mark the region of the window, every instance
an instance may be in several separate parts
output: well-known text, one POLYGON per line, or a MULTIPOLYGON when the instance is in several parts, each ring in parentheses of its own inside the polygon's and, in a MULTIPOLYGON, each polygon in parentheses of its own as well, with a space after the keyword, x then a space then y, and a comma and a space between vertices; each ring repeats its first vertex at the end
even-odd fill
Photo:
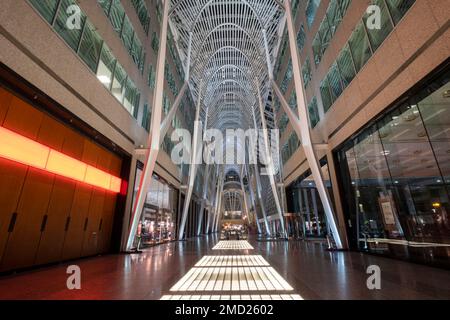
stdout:
POLYGON ((450 136, 448 132, 450 125, 450 100, 447 94, 450 88, 448 67, 431 78, 421 81, 422 86, 408 92, 378 118, 359 133, 346 141, 337 153, 337 168, 340 172, 342 190, 347 196, 343 203, 346 218, 354 227, 353 246, 363 251, 410 259, 442 266, 449 266, 449 254, 447 250, 440 251, 439 246, 448 244, 450 230, 446 224, 442 222, 450 210, 449 188, 450 184, 450 136), (434 243, 433 247, 421 247, 416 245, 423 242, 434 243), (399 242, 403 239, 417 243, 399 242), (395 247, 388 243, 396 243, 395 247), (384 243, 377 241, 382 238, 384 243))
POLYGON ((310 28, 314 22, 318 7, 319 7, 321 0, 309 0, 309 1, 306 8, 306 16, 309 29, 310 28))
POLYGON ((313 97, 312 101, 309 103, 308 108, 309 119, 310 123, 310 127, 313 128, 318 124, 320 120, 320 116, 319 115, 317 101, 316 97, 313 97))
POLYGON ((133 44, 131 51, 131 55, 133 60, 136 65, 140 66, 141 64, 142 45, 138 37, 135 34, 133 44))
POLYGON ((122 30, 122 34, 121 37, 125 47, 130 54, 131 52, 131 51, 133 43, 134 31, 130 21, 128 17, 126 16, 125 16, 122 30))
POLYGON ((113 82, 111 90, 112 93, 121 104, 123 101, 125 83, 127 76, 122 66, 117 62, 116 64, 113 82))
POLYGON ((321 24, 319 28, 319 32, 321 43, 321 53, 323 57, 323 55, 328 47, 332 36, 330 28, 328 22, 326 15, 325 17, 321 24))
POLYGON ((313 40, 312 47, 315 65, 317 65, 320 63, 322 56, 322 50, 320 36, 318 32, 313 40))
POLYGON ((285 93, 289 85, 293 75, 292 66, 292 60, 290 59, 288 64, 284 79, 283 80, 280 87, 280 88, 284 94, 285 93))
POLYGON ((295 18, 297 13, 299 4, 300 4, 300 0, 292 0, 291 7, 292 12, 292 16, 295 18))
POLYGON ((329 25, 332 36, 335 33, 337 28, 342 20, 342 17, 338 2, 337 0, 331 0, 330 4, 327 10, 326 15, 329 25))
POLYGON ((115 31, 120 34, 124 20, 125 15, 125 11, 122 5, 119 0, 112 0, 112 5, 110 11, 110 18, 109 16, 112 25, 115 31))
POLYGON ((159 39, 156 32, 153 32, 152 38, 151 45, 152 48, 155 53, 158 53, 159 47, 159 39))
POLYGON ((142 76, 144 73, 145 64, 146 58, 146 53, 143 49, 142 52, 142 54, 140 60, 139 69, 142 76))
MULTIPOLYGON (((348 42, 343 48, 320 86, 320 91, 325 112, 330 108, 332 103, 337 99, 342 92, 350 83, 383 42, 393 29, 392 20, 399 21, 389 17, 397 13, 390 13, 392 5, 402 17, 415 1, 387 0, 372 0, 373 4, 380 6, 382 18, 382 25, 380 30, 366 30, 365 26, 368 17, 364 16, 354 30, 348 42), (384 6, 387 2, 388 7, 384 6)), ((335 9, 336 2, 339 6, 342 18, 347 10, 351 0, 338 0, 337 2, 332 0, 327 10, 328 21, 332 21, 332 13, 335 9)), ((318 32, 313 41, 312 48, 316 66, 322 57, 321 36, 324 37, 324 32, 318 32)), ((333 29, 334 23, 330 23, 330 28, 333 29)), ((397 19, 401 19, 400 15, 397 19)))
MULTIPOLYGON (((66 11, 69 6, 78 3, 74 0, 61 0, 58 13, 55 19, 54 30, 59 33, 64 41, 77 52, 79 56, 96 75, 97 79, 126 107, 128 111, 136 117, 139 105, 140 96, 139 92, 120 64, 119 64, 109 48, 95 30, 95 27, 88 20, 82 11, 82 30, 77 29, 71 30, 67 30, 66 23, 68 15, 66 11)), ((99 3, 106 13, 111 1, 99 1, 99 3)), ((38 10, 48 2, 41 1, 37 2, 30 1, 31 4, 36 6, 38 10)), ((59 3, 56 0, 50 2, 59 3)))
POLYGON ((66 24, 70 15, 72 15, 67 13, 67 8, 72 5, 74 5, 77 3, 73 0, 62 0, 58 14, 55 22, 54 29, 65 41, 74 51, 77 51, 81 37, 82 33, 82 29, 86 20, 86 16, 83 13, 81 14, 80 29, 76 29, 76 28, 72 30, 68 28, 66 24))
POLYGON ((297 99, 296 92, 297 91, 293 90, 290 97, 289 103, 288 103, 290 108, 294 111, 298 110, 297 109, 297 99))
POLYGON ((344 16, 351 2, 351 0, 338 0, 339 5, 342 17, 343 16, 344 16))
POLYGON ((79 51, 79 55, 92 71, 96 72, 96 70, 102 44, 102 40, 98 34, 95 30, 94 26, 89 22, 87 22, 83 32, 83 36, 81 42, 79 51))
POLYGON ((57 10, 58 5, 58 1, 52 0, 29 0, 35 9, 39 11, 39 12, 46 21, 51 24, 53 20, 57 10))
POLYGON ((333 102, 337 100, 337 99, 341 94, 343 90, 341 82, 341 78, 336 61, 331 67, 327 76, 328 81, 331 91, 333 98, 333 102))
POLYGON ((142 124, 141 124, 144 129, 146 129, 146 131, 149 131, 150 129, 151 111, 151 108, 150 110, 147 101, 144 105, 143 110, 142 124))
MULTIPOLYGON (((138 68, 142 75, 144 66, 145 55, 142 48, 142 43, 138 37, 129 18, 125 13, 124 9, 119 0, 113 0, 111 6, 109 15, 105 8, 107 8, 107 5, 104 1, 98 0, 99 4, 104 9, 105 13, 109 18, 114 30, 119 34, 122 41, 129 54, 138 68)), ((136 1, 132 1, 134 6, 136 1)))
POLYGON ((339 6, 339 2, 336 0, 332 0, 329 5, 327 9, 326 14, 323 19, 319 27, 319 29, 313 41, 313 49, 315 64, 319 64, 333 37, 341 21, 343 16, 342 11, 339 6))
POLYGON ((98 2, 102 8, 105 14, 108 16, 110 11, 112 1, 110 0, 98 0, 98 2))
POLYGON ((367 38, 363 21, 361 21, 353 32, 349 41, 349 45, 351 50, 357 72, 359 72, 372 55, 369 44, 368 38, 367 38))
POLYGON ((306 88, 312 78, 311 67, 309 58, 307 58, 302 68, 302 73, 303 77, 304 87, 306 88))
POLYGON ((350 50, 347 44, 338 56, 337 63, 340 70, 341 77, 344 88, 348 86, 355 76, 355 71, 350 51, 350 50))
POLYGON ((167 115, 170 109, 170 102, 169 98, 166 93, 167 92, 164 92, 163 97, 163 111, 164 115, 167 115))
POLYGON ((327 78, 327 77, 321 82, 320 86, 320 90, 324 112, 327 112, 331 106, 333 102, 332 99, 330 92, 329 84, 327 78))
POLYGON ((148 35, 149 31, 150 23, 150 19, 146 5, 144 0, 131 0, 132 4, 135 9, 138 16, 140 22, 146 34, 148 35))
POLYGON ((281 136, 283 134, 289 122, 288 116, 284 113, 283 114, 280 118, 279 125, 278 127, 280 131, 281 136))
POLYGON ((404 15, 411 7, 415 2, 415 0, 386 0, 386 2, 388 6, 389 11, 395 24, 398 24, 404 15))
POLYGON ((136 117, 137 116, 137 112, 139 105, 140 96, 137 89, 134 84, 132 80, 129 78, 127 78, 125 89, 124 100, 123 104, 130 114, 132 114, 136 117))
POLYGON ((305 32, 304 27, 302 24, 299 31, 297 34, 297 46, 299 50, 302 50, 305 44, 306 36, 305 32))
POLYGON ((153 67, 152 65, 149 65, 148 82, 148 86, 153 89, 155 88, 155 84, 156 72, 153 67))
MULTIPOLYGON (((392 24, 390 20, 389 13, 384 3, 384 0, 373 0, 371 4, 377 5, 381 10, 381 29, 367 29, 367 31, 372 48, 373 51, 377 50, 384 40, 389 35, 393 28, 392 24)), ((366 14, 363 19, 364 22, 367 26, 367 21, 368 15, 366 14)))
POLYGON ((102 50, 99 63, 97 70, 97 77, 102 84, 109 89, 111 85, 112 80, 112 76, 116 62, 116 60, 109 49, 106 44, 103 44, 102 50))

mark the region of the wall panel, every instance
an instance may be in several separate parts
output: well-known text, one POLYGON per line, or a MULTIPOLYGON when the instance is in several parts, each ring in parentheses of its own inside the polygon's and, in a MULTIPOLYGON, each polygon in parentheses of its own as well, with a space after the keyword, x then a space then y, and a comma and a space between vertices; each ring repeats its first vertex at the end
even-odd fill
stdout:
MULTIPOLYGON (((111 235, 116 209, 117 194, 16 162, 0 158, 0 272, 92 255, 108 252, 110 248, 111 235)), ((121 176, 122 159, 61 122, 32 106, 4 89, 0 87, 0 126, 4 127, 48 147, 119 177, 121 176)))

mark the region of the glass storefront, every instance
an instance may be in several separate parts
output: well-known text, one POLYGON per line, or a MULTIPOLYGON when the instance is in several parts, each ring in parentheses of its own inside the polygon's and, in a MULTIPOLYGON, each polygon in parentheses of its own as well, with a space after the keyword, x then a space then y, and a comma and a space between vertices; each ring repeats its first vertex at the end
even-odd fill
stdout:
POLYGON ((450 96, 449 69, 446 68, 420 88, 409 94, 398 104, 367 127, 360 133, 345 143, 337 153, 337 164, 342 185, 342 194, 350 244, 354 249, 442 266, 449 266, 450 242, 449 200, 450 186, 450 96))
MULTIPOLYGON (((137 248, 141 248, 170 241, 176 239, 176 211, 178 200, 178 191, 154 173, 147 195, 143 211, 141 215, 136 235, 134 246, 137 248)), ((136 183, 139 183, 142 173, 142 169, 138 166, 136 173, 136 183)), ((134 189, 137 190, 137 185, 134 189)))
MULTIPOLYGON (((288 237, 293 239, 306 238, 325 238, 328 233, 328 227, 325 213, 313 178, 310 169, 302 175, 286 189, 286 196, 289 212, 285 216, 288 237)), ((330 180, 328 166, 325 158, 321 161, 322 173, 330 195, 332 199, 331 181, 330 180)))

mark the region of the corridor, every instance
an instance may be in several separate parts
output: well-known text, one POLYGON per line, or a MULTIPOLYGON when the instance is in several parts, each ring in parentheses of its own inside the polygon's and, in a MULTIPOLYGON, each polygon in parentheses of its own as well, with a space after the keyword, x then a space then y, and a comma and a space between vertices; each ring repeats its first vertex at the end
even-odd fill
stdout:
POLYGON ((445 270, 392 259, 353 252, 327 252, 323 244, 315 242, 285 241, 263 242, 250 238, 249 243, 254 249, 213 249, 219 242, 215 236, 210 236, 165 244, 147 249, 142 254, 122 255, 107 255, 99 257, 89 258, 0 278, 0 299, 134 299, 156 300, 161 299, 260 299, 358 299, 450 299, 449 285, 450 274, 445 270), (215 262, 215 267, 224 266, 243 269, 270 268, 273 276, 269 282, 261 276, 252 279, 262 279, 261 283, 249 281, 253 276, 247 277, 247 287, 234 290, 234 284, 230 283, 231 290, 196 291, 199 287, 211 285, 207 282, 198 282, 201 277, 191 277, 193 269, 209 269, 215 262), (378 265, 381 270, 381 290, 369 290, 366 285, 367 276, 366 269, 369 265, 378 265), (81 290, 68 290, 66 286, 68 275, 66 271, 68 265, 78 265, 81 270, 81 290), (265 290, 272 285, 285 286, 282 290, 265 290), (253 285, 257 286, 257 290, 247 290, 253 285), (224 257, 236 256, 232 260, 224 257))

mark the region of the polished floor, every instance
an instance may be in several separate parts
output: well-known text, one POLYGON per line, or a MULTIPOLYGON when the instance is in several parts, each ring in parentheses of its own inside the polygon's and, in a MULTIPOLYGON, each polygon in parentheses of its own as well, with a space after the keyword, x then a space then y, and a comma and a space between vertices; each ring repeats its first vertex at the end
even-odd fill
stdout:
POLYGON ((249 240, 250 245, 244 245, 244 249, 212 249, 222 246, 216 237, 208 236, 181 242, 169 243, 151 248, 140 254, 124 255, 110 255, 85 259, 0 278, 0 299, 182 299, 296 299, 450 299, 450 271, 391 259, 352 252, 327 252, 323 244, 311 242, 261 242, 249 240), (71 264, 77 264, 81 270, 81 290, 68 290, 66 284, 67 278, 66 269, 71 264), (381 270, 381 290, 369 290, 366 285, 367 277, 366 270, 369 265, 378 265, 381 270), (223 281, 219 290, 213 291, 220 276, 229 280, 229 290, 224 290, 223 281), (184 291, 176 290, 183 286, 184 291), (192 276, 193 272, 197 272, 196 277, 192 276))

